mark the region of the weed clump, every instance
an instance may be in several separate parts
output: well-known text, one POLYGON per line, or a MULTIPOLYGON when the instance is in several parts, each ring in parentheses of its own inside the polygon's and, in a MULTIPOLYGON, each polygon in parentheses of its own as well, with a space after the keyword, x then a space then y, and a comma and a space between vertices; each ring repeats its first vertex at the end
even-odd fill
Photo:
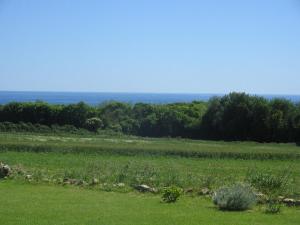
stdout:
POLYGON ((278 201, 277 201, 272 200, 268 202, 265 209, 265 213, 270 214, 276 214, 280 213, 282 204, 278 201))
POLYGON ((218 206, 218 208, 222 210, 237 211, 242 211, 248 209, 249 209, 255 204, 256 200, 255 194, 254 193, 249 185, 241 184, 235 184, 235 185, 227 187, 223 187, 216 191, 213 197, 213 203, 218 206))
POLYGON ((267 171, 262 171, 253 170, 249 171, 246 178, 246 182, 259 191, 263 193, 268 195, 270 197, 276 196, 276 197, 280 194, 282 194, 288 190, 288 186, 290 181, 290 172, 287 170, 285 170, 279 174, 275 174, 271 171, 265 170, 267 171))
POLYGON ((183 191, 179 188, 172 186, 173 187, 168 187, 163 190, 162 201, 168 203, 175 203, 178 199, 180 196, 182 192, 183 191))

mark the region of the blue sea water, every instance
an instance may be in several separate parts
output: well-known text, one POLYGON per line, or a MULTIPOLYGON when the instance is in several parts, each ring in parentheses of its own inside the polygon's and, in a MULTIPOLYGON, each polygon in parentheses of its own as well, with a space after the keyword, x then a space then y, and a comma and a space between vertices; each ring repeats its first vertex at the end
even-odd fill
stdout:
MULTIPOLYGON (((47 102, 53 104, 64 104, 77 103, 81 101, 91 105, 95 105, 100 104, 104 102, 111 101, 118 101, 132 103, 142 102, 145 103, 153 103, 158 104, 180 102, 207 101, 214 96, 222 96, 222 94, 170 94, 148 93, 123 93, 87 92, 46 92, 14 91, 0 91, 0 104, 3 104, 14 101, 21 102, 33 102, 39 100, 47 102)), ((267 99, 278 98, 284 98, 290 100, 294 102, 300 102, 300 95, 261 95, 267 99)))

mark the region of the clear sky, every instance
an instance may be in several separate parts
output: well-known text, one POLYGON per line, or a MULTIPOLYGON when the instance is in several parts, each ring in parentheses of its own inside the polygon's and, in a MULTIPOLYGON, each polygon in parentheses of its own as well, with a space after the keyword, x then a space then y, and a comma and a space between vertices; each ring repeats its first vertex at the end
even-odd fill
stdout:
POLYGON ((151 0, 21 0, 0 0, 0 90, 76 91, 126 92, 226 93, 232 91, 241 91, 260 94, 300 94, 300 0, 151 0))

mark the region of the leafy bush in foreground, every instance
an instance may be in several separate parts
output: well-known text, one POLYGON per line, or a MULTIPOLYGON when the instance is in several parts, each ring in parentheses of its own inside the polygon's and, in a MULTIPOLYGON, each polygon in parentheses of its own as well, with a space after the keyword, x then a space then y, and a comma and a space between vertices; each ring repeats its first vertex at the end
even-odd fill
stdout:
POLYGON ((213 199, 214 204, 218 206, 220 210, 227 210, 238 211, 245 210, 250 208, 255 204, 256 200, 255 194, 253 192, 250 186, 242 184, 236 184, 234 185, 229 187, 225 187, 221 188, 214 194, 213 199))
POLYGON ((177 200, 180 196, 182 192, 180 188, 174 187, 168 187, 164 189, 163 192, 162 198, 163 202, 169 203, 173 203, 177 201, 177 200))

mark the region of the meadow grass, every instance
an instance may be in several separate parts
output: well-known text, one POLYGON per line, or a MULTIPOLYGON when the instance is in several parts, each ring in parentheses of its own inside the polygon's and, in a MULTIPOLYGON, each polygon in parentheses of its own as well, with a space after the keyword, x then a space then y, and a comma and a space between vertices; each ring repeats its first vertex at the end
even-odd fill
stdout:
POLYGON ((294 225, 299 224, 300 216, 299 209, 295 208, 283 208, 281 215, 273 215, 265 214, 262 208, 256 207, 252 210, 244 212, 226 212, 217 210, 208 198, 198 198, 182 197, 176 204, 171 204, 161 203, 159 196, 148 194, 126 193, 128 194, 116 193, 112 193, 83 189, 75 187, 64 187, 49 185, 35 185, 12 181, 2 181, 0 184, 0 224, 11 225, 34 225, 38 224, 49 225, 113 225, 131 225, 135 224, 142 225, 196 225, 200 224, 213 225, 223 225, 227 224, 238 225, 294 225))
POLYGON ((272 143, 264 144, 253 142, 234 142, 212 141, 190 140, 186 139, 158 138, 121 137, 75 136, 60 136, 8 133, 0 133, 0 151, 12 150, 17 151, 47 152, 74 153, 80 153, 93 154, 97 153, 106 154, 129 155, 174 156, 197 158, 222 158, 245 159, 290 159, 288 160, 300 159, 300 147, 295 144, 280 144, 272 143))
POLYGON ((29 134, 14 134, 10 133, 0 135, 0 160, 5 162, 15 167, 21 167, 28 174, 32 174, 35 181, 40 182, 44 180, 56 180, 66 178, 80 179, 90 183, 92 178, 96 178, 102 183, 108 183, 103 189, 108 190, 114 190, 113 185, 122 182, 127 186, 123 191, 128 191, 133 185, 144 183, 159 188, 174 185, 184 188, 198 189, 204 187, 215 189, 223 185, 245 180, 248 171, 271 171, 276 175, 287 169, 291 172, 291 180, 288 192, 290 196, 300 196, 300 161, 296 158, 290 159, 266 158, 252 157, 258 154, 267 153, 271 155, 282 154, 298 154, 300 148, 293 144, 263 144, 251 142, 222 142, 167 139, 159 139, 128 137, 112 137, 114 138, 92 136, 88 137, 76 136, 46 136, 29 134), (231 152, 233 157, 228 156, 224 158, 212 154, 207 157, 187 156, 179 154, 165 155, 165 149, 175 152, 209 153, 214 152, 226 153, 231 152), (237 158, 233 155, 241 153, 252 156, 245 159, 237 158), (135 148, 136 154, 123 154, 130 150, 135 148), (14 145, 8 147, 8 142, 14 145), (157 154, 150 154, 151 150, 157 154), (24 145, 28 147, 23 149, 24 145))
POLYGON ((176 224, 191 225, 195 224, 220 225, 230 224, 239 225, 298 224, 300 218, 299 208, 286 208, 278 215, 269 215, 264 213, 264 206, 257 206, 253 209, 245 212, 225 212, 217 210, 213 205, 211 199, 207 197, 201 197, 196 193, 204 187, 214 190, 222 186, 245 181, 249 172, 266 171, 275 175, 287 170, 290 172, 289 183, 285 196, 300 198, 300 148, 295 144, 278 144, 274 143, 266 144, 251 142, 231 142, 160 138, 142 138, 125 136, 69 135, 60 136, 17 133, 0 133, 0 160, 11 166, 14 172, 9 178, 0 180, 0 224, 11 225, 33 225, 37 224, 74 225, 112 224, 129 225, 161 225, 176 224), (138 184, 146 184, 159 190, 169 186, 174 186, 195 191, 191 194, 181 196, 179 201, 174 204, 161 203, 160 195, 154 194, 140 194, 132 188, 138 184), (66 185, 62 186, 64 178, 73 179, 89 182, 94 178, 99 179, 99 184, 92 186, 87 185, 75 186, 66 185), (26 179, 26 175, 32 175, 31 179, 26 179))
POLYGON ((211 186, 219 186, 226 183, 243 180, 249 170, 271 170, 275 173, 279 173, 288 168, 292 171, 293 183, 294 191, 299 191, 299 178, 300 166, 298 161, 290 161, 270 160, 266 161, 256 160, 213 159, 200 159, 173 157, 132 156, 76 154, 69 153, 65 154, 53 152, 48 153, 18 152, 10 151, 10 152, 0 152, 0 159, 10 165, 21 166, 29 174, 36 174, 36 176, 59 178, 67 177, 72 178, 83 179, 87 181, 96 178, 103 182, 115 183, 122 182, 132 185, 138 183, 148 183, 149 185, 160 186, 177 185, 181 187, 196 187, 207 186, 209 181, 211 186))

